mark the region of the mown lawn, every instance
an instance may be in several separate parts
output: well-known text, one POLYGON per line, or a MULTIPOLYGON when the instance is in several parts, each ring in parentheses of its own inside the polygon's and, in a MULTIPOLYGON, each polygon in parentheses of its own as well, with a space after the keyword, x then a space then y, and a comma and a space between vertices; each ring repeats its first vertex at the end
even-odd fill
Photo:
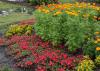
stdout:
MULTIPOLYGON (((8 15, 6 16, 0 16, 0 32, 4 32, 10 24, 14 24, 16 22, 20 22, 18 21, 24 20, 30 18, 34 17, 32 16, 34 15, 30 15, 26 13, 17 12, 13 12, 8 15)), ((11 9, 15 9, 23 7, 23 6, 11 4, 3 2, 0 2, 0 10, 6 10, 11 9)))

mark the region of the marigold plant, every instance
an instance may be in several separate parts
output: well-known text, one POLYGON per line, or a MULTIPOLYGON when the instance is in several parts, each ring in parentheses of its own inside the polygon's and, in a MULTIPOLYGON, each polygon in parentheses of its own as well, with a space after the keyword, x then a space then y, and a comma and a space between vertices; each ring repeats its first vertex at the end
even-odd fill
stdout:
MULTIPOLYGON (((95 21, 94 16, 96 16, 98 11, 100 10, 100 7, 94 6, 96 5, 92 5, 89 3, 78 3, 78 2, 71 4, 72 3, 58 4, 50 4, 46 6, 41 6, 36 10, 34 14, 37 20, 37 22, 34 26, 36 33, 42 37, 42 39, 51 41, 54 46, 58 45, 59 44, 63 44, 67 47, 72 51, 78 49, 76 48, 80 48, 86 45, 89 45, 88 41, 92 41, 94 36, 94 31, 95 33, 99 26, 99 24, 98 26, 96 19, 95 21)), ((92 47, 94 47, 93 45, 92 47)))

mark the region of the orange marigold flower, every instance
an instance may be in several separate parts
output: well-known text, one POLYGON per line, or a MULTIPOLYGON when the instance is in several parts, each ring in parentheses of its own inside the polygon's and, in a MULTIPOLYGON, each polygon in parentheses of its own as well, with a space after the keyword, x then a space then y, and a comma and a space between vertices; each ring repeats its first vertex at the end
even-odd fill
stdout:
POLYGON ((100 34, 100 32, 95 32, 95 34, 100 34))
POLYGON ((45 10, 44 13, 49 13, 50 11, 49 10, 45 10))
POLYGON ((99 51, 100 51, 100 47, 96 47, 96 50, 99 51))
POLYGON ((96 3, 93 3, 93 5, 96 5, 96 3))
POLYGON ((55 13, 54 14, 54 15, 63 14, 61 13, 63 12, 59 11, 55 13))
POLYGON ((94 16, 94 19, 97 19, 97 16, 94 16))
POLYGON ((97 41, 100 42, 100 38, 98 38, 97 41))

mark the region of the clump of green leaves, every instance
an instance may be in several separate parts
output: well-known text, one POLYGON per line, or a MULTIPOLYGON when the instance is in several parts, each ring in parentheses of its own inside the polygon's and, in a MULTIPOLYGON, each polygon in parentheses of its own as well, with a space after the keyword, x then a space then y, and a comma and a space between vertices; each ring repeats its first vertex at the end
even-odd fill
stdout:
POLYGON ((23 35, 24 34, 28 35, 32 34, 33 29, 32 25, 21 25, 15 24, 17 25, 11 25, 8 29, 5 34, 6 37, 10 37, 16 34, 17 35, 23 35))
POLYGON ((59 1, 57 0, 29 0, 30 3, 36 5, 41 5, 46 4, 57 3, 59 1))
POLYGON ((95 60, 95 63, 99 68, 100 64, 100 55, 98 56, 97 56, 95 60))

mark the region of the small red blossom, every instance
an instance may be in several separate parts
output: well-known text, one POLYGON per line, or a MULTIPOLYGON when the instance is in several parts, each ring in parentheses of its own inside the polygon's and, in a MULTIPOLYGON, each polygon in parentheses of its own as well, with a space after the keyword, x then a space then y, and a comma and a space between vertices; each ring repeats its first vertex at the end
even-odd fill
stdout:
POLYGON ((28 61, 24 63, 27 65, 32 65, 34 63, 32 61, 28 61))
POLYGON ((22 46, 20 47, 24 50, 28 49, 28 46, 22 46))

